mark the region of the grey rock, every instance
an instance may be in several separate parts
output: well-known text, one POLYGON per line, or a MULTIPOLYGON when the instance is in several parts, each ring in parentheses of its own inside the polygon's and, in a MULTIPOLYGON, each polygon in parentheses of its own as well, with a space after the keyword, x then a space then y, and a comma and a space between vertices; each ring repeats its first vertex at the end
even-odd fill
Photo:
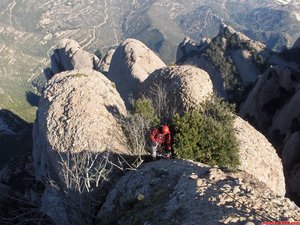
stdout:
POLYGON ((120 116, 126 114, 124 103, 110 81, 102 74, 93 70, 72 70, 55 75, 47 84, 41 98, 37 115, 37 119, 34 125, 33 134, 34 145, 33 150, 34 163, 37 177, 40 179, 48 174, 51 167, 56 175, 61 173, 59 164, 61 156, 68 153, 79 154, 83 152, 97 153, 103 153, 107 151, 114 153, 127 153, 125 137, 117 119, 120 116))
POLYGON ((244 223, 244 225, 255 225, 255 223, 253 222, 248 222, 244 223))
MULTIPOLYGON (((109 219, 110 223, 122 220, 122 224, 131 224, 132 218, 138 219, 140 214, 142 220, 145 213, 151 212, 152 218, 151 223, 156 224, 160 222, 166 224, 176 217, 176 224, 199 224, 199 221, 209 221, 209 224, 217 224, 225 221, 229 223, 234 222, 239 223, 240 220, 249 221, 255 219, 262 220, 271 214, 274 209, 275 213, 273 219, 279 220, 283 215, 282 207, 268 201, 260 201, 259 193, 268 193, 272 199, 280 199, 269 188, 264 185, 260 185, 260 182, 245 172, 234 172, 234 178, 222 171, 224 174, 223 179, 216 181, 207 179, 207 167, 198 166, 197 163, 189 162, 182 160, 163 160, 147 163, 137 170, 130 172, 122 177, 108 195, 98 215, 99 220, 109 219), (244 195, 233 195, 230 198, 231 193, 225 193, 220 189, 228 184, 229 187, 233 180, 239 178, 244 179, 247 184, 247 188, 256 188, 257 192, 251 194, 251 198, 244 195), (151 184, 151 180, 160 176, 159 170, 163 168, 169 171, 162 180, 156 185, 151 184), (136 200, 136 193, 142 193, 144 197, 142 202, 136 200), (198 174, 197 180, 190 179, 189 174, 198 174), (198 180, 203 180, 208 184, 199 186, 197 184, 198 180), (122 218, 116 216, 122 212, 122 218), (148 207, 140 207, 141 204, 148 207), (161 209, 164 209, 164 213, 161 213, 161 209), (251 186, 250 181, 255 185, 251 186), (234 207, 226 207, 229 205, 234 207)), ((285 203, 284 204, 292 214, 291 218, 300 218, 300 209, 285 203)), ((215 170, 218 168, 209 168, 215 170)))
POLYGON ((295 121, 298 121, 298 119, 300 115, 299 102, 300 104, 300 91, 296 89, 296 93, 289 99, 288 100, 284 106, 274 117, 271 129, 270 128, 269 133, 273 134, 277 132, 285 138, 287 139, 291 136, 293 131, 294 131, 293 127, 295 126, 295 121))
POLYGON ((199 107, 200 103, 204 102, 213 92, 212 82, 211 81, 208 74, 203 70, 200 69, 193 66, 169 66, 164 68, 159 69, 154 72, 143 82, 142 86, 141 91, 144 96, 148 97, 154 101, 152 102, 158 102, 159 93, 166 93, 166 99, 169 101, 168 104, 172 109, 174 111, 180 113, 199 107))
POLYGON ((185 37, 183 41, 179 44, 178 49, 177 47, 176 61, 180 61, 182 58, 183 57, 192 52, 194 53, 203 51, 208 45, 211 41, 209 38, 204 38, 199 42, 201 43, 197 43, 189 38, 190 37, 185 37))
POLYGON ((196 180, 198 177, 198 175, 197 175, 193 173, 193 174, 190 175, 190 177, 192 180, 196 180))
POLYGON ((248 118, 255 122, 258 128, 263 131, 267 131, 272 123, 276 111, 273 112, 268 105, 273 101, 280 98, 284 99, 287 93, 290 93, 294 85, 291 77, 291 73, 288 69, 278 66, 269 69, 263 74, 258 79, 257 83, 248 96, 246 100, 242 106, 239 113, 243 118, 248 118))
POLYGON ((289 185, 289 189, 290 193, 291 193, 299 197, 300 197, 300 189, 299 191, 300 183, 300 162, 299 162, 292 167, 294 168, 289 171, 289 175, 287 179, 287 184, 289 185))
POLYGON ((238 117, 236 117, 234 124, 236 137, 238 141, 239 145, 239 149, 240 163, 239 169, 243 170, 250 174, 254 176, 259 180, 263 182, 275 193, 282 196, 286 193, 285 186, 285 182, 282 163, 274 148, 266 138, 266 137, 259 132, 249 124, 249 123, 238 117))
POLYGON ((55 224, 67 225, 70 224, 65 206, 61 197, 58 191, 53 187, 47 187, 43 194, 42 199, 41 211, 47 215, 53 220, 55 224))
POLYGON ((209 172, 208 179, 215 182, 222 180, 224 180, 225 179, 227 175, 220 169, 216 168, 213 168, 209 170, 209 172))
POLYGON ((297 162, 299 161, 300 157, 300 131, 293 133, 289 139, 288 139, 284 145, 282 152, 282 159, 283 165, 287 171, 290 171, 297 162))
POLYGON ((109 71, 110 63, 111 63, 112 57, 115 51, 115 49, 110 49, 106 54, 101 61, 99 69, 101 73, 102 72, 103 74, 103 72, 107 73, 109 71))
POLYGON ((233 189, 233 193, 236 194, 240 192, 240 190, 239 186, 235 186, 233 189))
POLYGON ((231 222, 233 218, 231 217, 229 217, 225 219, 223 223, 226 224, 230 223, 231 222))
POLYGON ((157 56, 146 46, 141 42, 137 40, 133 39, 125 39, 119 46, 114 53, 112 57, 110 65, 108 74, 108 78, 115 83, 118 91, 125 102, 126 106, 129 106, 129 98, 134 97, 138 94, 139 85, 155 70, 164 67, 165 63, 157 56))
POLYGON ((93 54, 91 54, 81 49, 80 45, 75 41, 70 39, 61 39, 57 45, 57 47, 54 51, 53 55, 51 57, 51 69, 54 75, 55 74, 65 71, 77 69, 97 69, 99 62, 99 60, 97 56, 93 54))

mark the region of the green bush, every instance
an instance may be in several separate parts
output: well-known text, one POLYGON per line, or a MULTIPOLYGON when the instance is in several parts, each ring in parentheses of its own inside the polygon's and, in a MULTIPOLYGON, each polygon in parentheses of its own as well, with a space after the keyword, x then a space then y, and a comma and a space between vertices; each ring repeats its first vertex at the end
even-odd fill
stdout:
POLYGON ((205 102, 199 110, 185 113, 182 117, 177 114, 173 119, 176 132, 174 139, 174 149, 177 157, 180 158, 190 159, 196 161, 211 165, 226 166, 232 168, 238 167, 239 163, 237 141, 234 132, 233 122, 234 120, 234 115, 232 112, 233 108, 227 103, 215 97, 213 97, 205 102))
POLYGON ((157 125, 159 122, 159 118, 156 116, 154 108, 150 99, 146 98, 140 98, 135 101, 134 106, 133 113, 141 116, 147 121, 149 121, 150 125, 157 125))

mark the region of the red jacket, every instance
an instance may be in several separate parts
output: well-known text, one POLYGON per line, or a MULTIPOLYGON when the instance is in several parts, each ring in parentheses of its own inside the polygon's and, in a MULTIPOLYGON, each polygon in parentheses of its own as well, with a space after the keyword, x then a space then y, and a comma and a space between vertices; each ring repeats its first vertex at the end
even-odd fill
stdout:
POLYGON ((156 142, 160 144, 164 144, 166 149, 166 150, 170 150, 172 149, 172 145, 171 134, 169 133, 165 134, 165 135, 159 132, 159 131, 156 127, 151 133, 150 135, 151 141, 156 142))

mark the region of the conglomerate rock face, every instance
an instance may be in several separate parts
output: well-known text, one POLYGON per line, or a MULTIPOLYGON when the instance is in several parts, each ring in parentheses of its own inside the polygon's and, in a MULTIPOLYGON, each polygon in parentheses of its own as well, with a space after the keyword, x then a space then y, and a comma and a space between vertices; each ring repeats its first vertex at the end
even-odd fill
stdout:
POLYGON ((99 66, 100 61, 99 60, 97 56, 86 51, 82 49, 81 48, 79 44, 74 40, 68 39, 63 39, 58 42, 58 43, 51 58, 51 69, 54 75, 55 74, 65 71, 79 69, 97 69, 99 66))
POLYGON ((254 124, 258 129, 263 131, 277 148, 277 151, 282 158, 284 172, 286 180, 287 194, 297 201, 300 199, 300 182, 299 175, 300 161, 299 159, 300 151, 298 150, 300 145, 298 140, 300 127, 299 124, 300 113, 299 106, 300 100, 299 83, 290 69, 279 66, 274 66, 261 75, 257 83, 242 106, 240 111, 240 115, 254 124))
POLYGON ((290 138, 289 137, 284 145, 282 152, 282 159, 285 172, 285 174, 287 185, 287 193, 298 199, 300 198, 300 175, 299 177, 300 171, 300 131, 296 131, 298 132, 293 133, 290 138))
POLYGON ((169 66, 157 70, 150 75, 142 84, 141 92, 146 96, 154 100, 160 97, 161 94, 166 93, 166 97, 168 101, 169 106, 174 106, 177 112, 181 113, 185 111, 191 110, 199 107, 200 103, 204 102, 213 92, 213 86, 208 74, 203 70, 200 69, 193 66, 169 66))
POLYGON ((299 124, 300 120, 299 121, 300 115, 300 110, 299 106, 300 102, 300 91, 297 89, 294 94, 287 102, 281 110, 276 113, 273 120, 272 126, 269 131, 271 134, 275 132, 277 132, 281 135, 286 139, 290 138, 290 137, 294 132, 299 130, 300 128, 299 124))
POLYGON ((268 131, 273 122, 274 116, 277 112, 289 99, 291 95, 294 85, 294 83, 291 76, 291 72, 287 69, 277 66, 276 67, 270 68, 263 74, 259 78, 257 83, 253 89, 248 96, 246 100, 242 106, 239 113, 243 118, 247 118, 255 123, 260 130, 268 131))
POLYGON ((144 81, 149 75, 151 73, 155 70, 166 66, 164 62, 153 52, 145 45, 141 42, 137 40, 133 39, 125 39, 119 46, 114 53, 111 60, 108 74, 108 78, 115 83, 118 91, 125 102, 127 104, 130 97, 136 97, 140 83, 144 81))
POLYGON ((265 183, 273 192, 279 195, 284 196, 286 191, 285 188, 285 180, 283 170, 282 162, 274 148, 264 135, 263 135, 249 124, 249 123, 238 117, 234 121, 235 134, 239 145, 239 150, 240 164, 239 169, 245 171, 253 176, 260 181, 265 183))
POLYGON ((110 65, 112 58, 113 55, 115 51, 115 49, 110 49, 105 55, 101 61, 99 68, 100 72, 105 72, 106 74, 109 70, 110 65))
POLYGON ((298 207, 287 198, 279 197, 264 184, 245 172, 240 172, 232 173, 224 171, 216 167, 212 168, 202 164, 178 160, 162 160, 144 164, 141 168, 136 171, 127 174, 119 180, 108 196, 98 215, 99 220, 104 224, 132 224, 133 222, 147 224, 187 224, 191 225, 195 224, 245 224, 248 222, 257 224, 263 221, 296 221, 300 219, 300 211, 298 207))
POLYGON ((126 114, 124 103, 120 97, 114 86, 105 76, 98 72, 91 70, 74 70, 55 75, 47 84, 41 98, 33 133, 34 145, 33 151, 36 170, 38 177, 45 175, 51 163, 55 165, 57 162, 57 154, 71 153, 78 154, 85 151, 95 153, 100 153, 106 151, 117 153, 127 153, 125 137, 120 126, 117 121, 119 117, 126 114))
POLYGON ((197 53, 195 52, 201 53, 208 45, 211 41, 209 38, 202 38, 204 39, 200 40, 200 43, 197 43, 188 37, 185 37, 183 41, 178 45, 176 56, 176 61, 183 60, 183 57, 185 57, 190 53, 197 53))

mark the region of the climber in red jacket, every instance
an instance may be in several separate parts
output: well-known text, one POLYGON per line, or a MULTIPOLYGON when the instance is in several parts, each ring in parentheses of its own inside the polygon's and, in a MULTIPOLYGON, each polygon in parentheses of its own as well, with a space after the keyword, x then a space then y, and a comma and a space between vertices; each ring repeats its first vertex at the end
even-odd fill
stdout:
POLYGON ((156 128, 152 131, 150 135, 151 141, 152 142, 151 145, 152 155, 153 159, 156 159, 156 157, 171 158, 172 154, 172 142, 170 130, 169 126, 165 125, 164 125, 157 128, 156 128))

